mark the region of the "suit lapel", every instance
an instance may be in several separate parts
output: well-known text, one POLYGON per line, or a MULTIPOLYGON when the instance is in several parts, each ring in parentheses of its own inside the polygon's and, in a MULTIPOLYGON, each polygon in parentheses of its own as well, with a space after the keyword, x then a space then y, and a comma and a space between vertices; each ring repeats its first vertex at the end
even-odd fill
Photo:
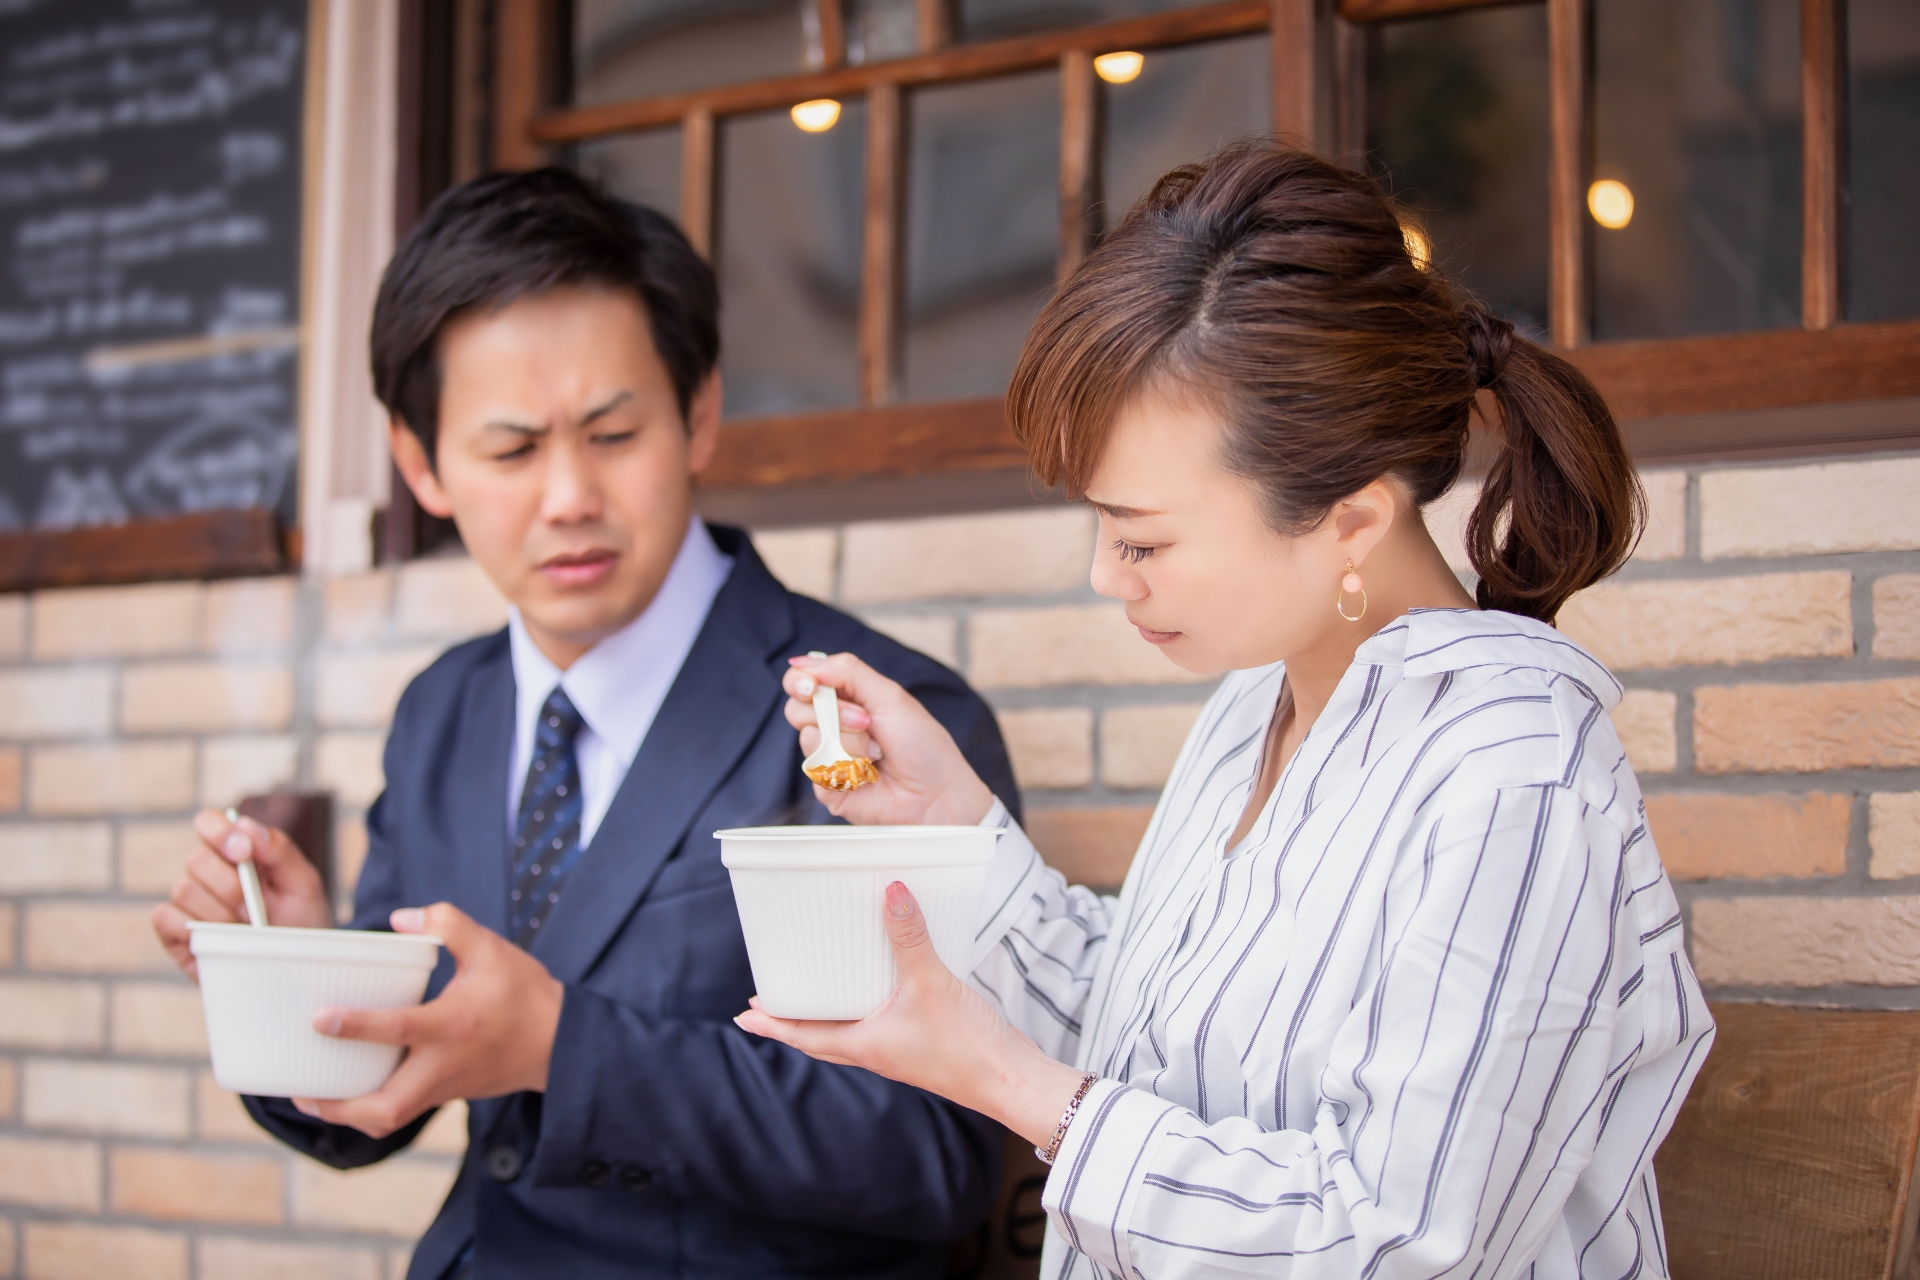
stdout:
POLYGON ((511 756, 515 683, 506 644, 501 644, 499 657, 474 673, 465 690, 460 739, 452 745, 447 765, 445 793, 454 801, 446 826, 453 833, 452 848, 460 870, 440 882, 449 886, 449 900, 474 919, 503 936, 507 932, 508 850, 505 791, 511 756))
POLYGON ((743 534, 715 528, 715 538, 736 562, 592 841, 570 874, 560 902, 532 950, 563 983, 580 980, 615 936, 707 802, 780 705, 779 671, 768 661, 792 635, 793 621, 785 590, 771 577, 743 534))

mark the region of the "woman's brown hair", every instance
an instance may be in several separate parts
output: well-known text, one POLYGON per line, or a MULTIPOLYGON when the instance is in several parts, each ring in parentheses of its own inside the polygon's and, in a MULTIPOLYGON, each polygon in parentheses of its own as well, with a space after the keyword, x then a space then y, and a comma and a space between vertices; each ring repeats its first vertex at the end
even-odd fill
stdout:
POLYGON ((1209 399, 1230 423, 1222 462, 1260 487, 1271 527, 1292 534, 1317 526, 1337 503, 1385 475, 1399 478, 1420 506, 1448 491, 1462 471, 1476 392, 1487 388, 1498 405, 1504 437, 1466 531, 1479 605, 1550 621, 1567 597, 1613 572, 1631 551, 1644 519, 1644 496, 1613 417, 1594 386, 1572 365, 1523 337, 1410 253, 1401 220, 1374 182, 1309 153, 1262 141, 1246 141, 1165 175, 1046 306, 1027 339, 1008 392, 1008 416, 1043 481, 1083 494, 1117 410, 1148 384, 1165 377, 1209 399))

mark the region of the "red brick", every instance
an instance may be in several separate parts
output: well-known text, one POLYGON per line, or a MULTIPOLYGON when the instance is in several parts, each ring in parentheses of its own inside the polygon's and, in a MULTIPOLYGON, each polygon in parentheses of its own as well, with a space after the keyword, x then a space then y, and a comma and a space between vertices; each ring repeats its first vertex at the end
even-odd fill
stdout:
POLYGON ((73 1212, 97 1212, 102 1207, 100 1147, 94 1142, 0 1135, 0 1204, 73 1212))
POLYGON ((1845 873, 1852 797, 1842 794, 1732 796, 1697 793, 1667 793, 1646 797, 1649 822, 1665 868, 1673 880, 1833 876, 1845 873))
POLYGON ((25 1225, 25 1280, 188 1280, 188 1239, 183 1235, 144 1228, 89 1222, 30 1222, 25 1225))
POLYGON ((284 1220, 284 1163, 279 1157, 214 1155, 151 1148, 127 1147, 112 1151, 109 1164, 110 1206, 112 1213, 171 1220, 276 1225, 284 1220))
POLYGON ((1690 935, 1696 971, 1704 985, 1816 987, 1840 984, 1920 986, 1920 897, 1846 898, 1767 897, 1700 900, 1693 905, 1690 935))
POLYGON ((1850 768, 1895 768, 1920 766, 1920 678, 1786 685, 1753 685, 1699 688, 1694 695, 1695 767, 1703 773, 1766 772, 1812 772, 1850 768))
POLYGON ((1045 860, 1071 882, 1113 891, 1122 883, 1151 817, 1153 808, 1141 806, 1050 808, 1029 811, 1024 827, 1045 860))
POLYGON ((12 813, 20 810, 23 799, 23 768, 24 754, 20 748, 0 748, 0 812, 12 813))

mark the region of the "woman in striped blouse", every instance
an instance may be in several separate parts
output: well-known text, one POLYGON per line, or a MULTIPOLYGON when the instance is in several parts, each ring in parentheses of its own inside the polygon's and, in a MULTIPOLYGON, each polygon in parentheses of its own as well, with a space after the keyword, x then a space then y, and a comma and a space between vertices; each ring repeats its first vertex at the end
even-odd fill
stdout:
POLYGON ((1678 906, 1651 842, 1636 781, 1607 715, 1620 689, 1601 665, 1549 625, 1564 599, 1619 567, 1642 522, 1642 497, 1614 421, 1590 383, 1410 256, 1396 212, 1367 179, 1298 151, 1252 142, 1166 176, 1050 302, 1030 335, 1009 393, 1009 415, 1042 478, 1085 498, 1101 519, 1092 583, 1180 667, 1227 674, 1188 739, 1117 900, 1068 885, 1041 861, 939 726, 897 687, 846 655, 795 663, 787 713, 810 748, 814 681, 840 688, 845 726, 881 760, 878 784, 822 800, 852 822, 984 822, 1005 825, 969 983, 939 964, 904 886, 890 887, 886 909, 903 976, 890 1003, 859 1024, 786 1022, 749 1010, 747 1029, 935 1091, 999 1119, 1051 1158, 1044 1277, 1624 1277, 1668 1274, 1651 1159, 1709 1046, 1712 1024, 1683 950, 1678 906), (1420 515, 1461 473, 1471 407, 1489 391, 1500 440, 1467 533, 1478 602, 1451 573, 1420 515))

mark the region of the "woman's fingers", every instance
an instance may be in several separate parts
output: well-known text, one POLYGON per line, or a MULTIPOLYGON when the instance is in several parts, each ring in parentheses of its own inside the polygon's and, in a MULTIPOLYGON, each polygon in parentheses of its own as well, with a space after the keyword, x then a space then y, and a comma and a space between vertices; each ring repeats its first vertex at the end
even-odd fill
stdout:
POLYGON ((952 976, 934 950, 923 913, 919 911, 915 898, 904 883, 896 881, 888 885, 885 894, 885 926, 903 982, 932 976, 952 976))
POLYGON ((826 684, 836 689, 843 704, 851 703, 872 714, 890 711, 912 702, 911 696, 896 682, 882 675, 851 653, 838 653, 822 659, 805 656, 789 658, 790 668, 783 679, 783 686, 793 699, 810 700, 817 684, 826 684))

